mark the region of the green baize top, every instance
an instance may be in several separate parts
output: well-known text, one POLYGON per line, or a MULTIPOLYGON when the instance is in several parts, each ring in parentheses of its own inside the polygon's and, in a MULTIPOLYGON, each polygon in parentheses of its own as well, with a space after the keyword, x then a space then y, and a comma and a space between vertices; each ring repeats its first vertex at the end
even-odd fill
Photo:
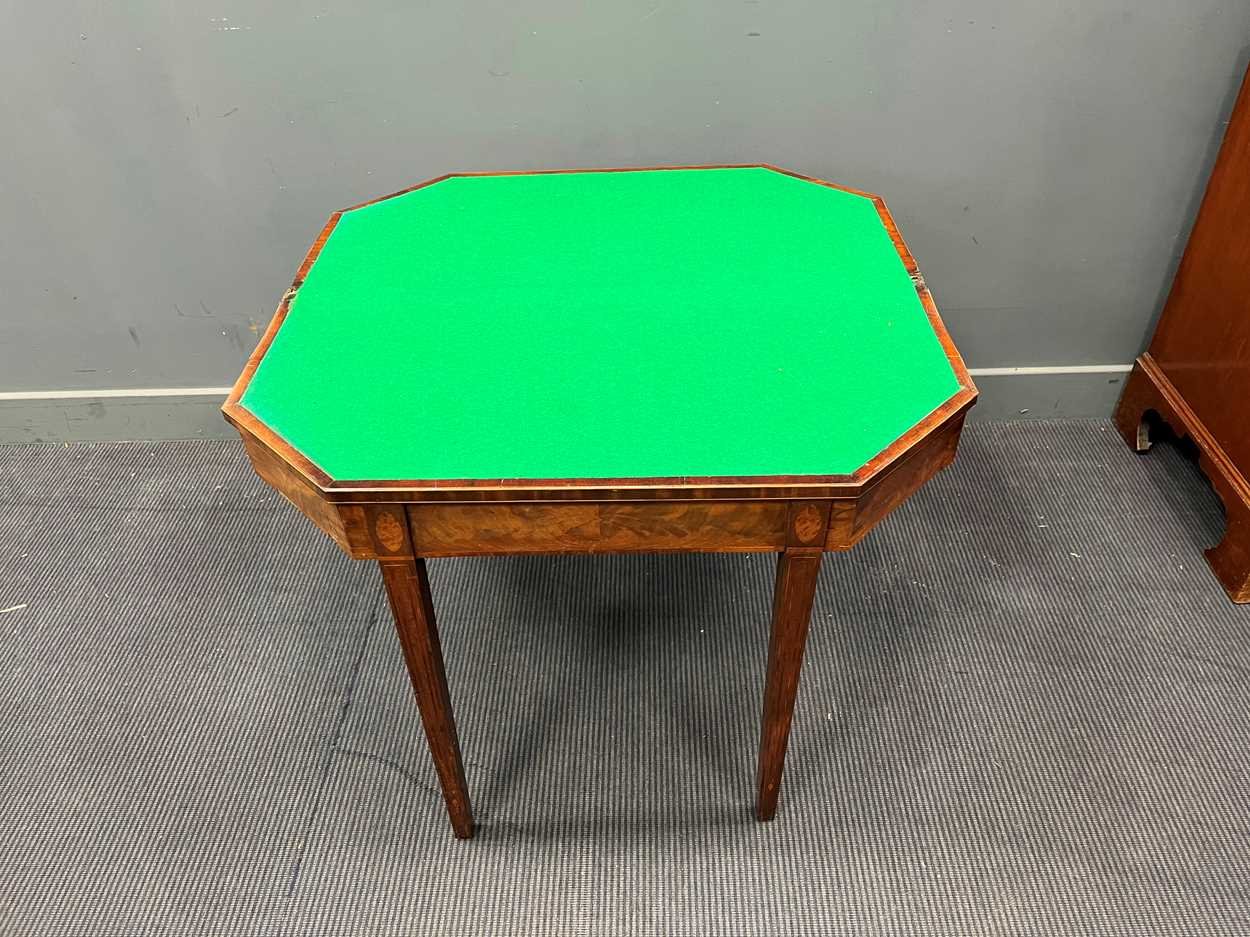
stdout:
POLYGON ((336 480, 616 478, 851 474, 959 390, 957 379, 919 300, 916 290, 871 199, 760 167, 452 177, 342 214, 243 395, 241 404, 336 480))

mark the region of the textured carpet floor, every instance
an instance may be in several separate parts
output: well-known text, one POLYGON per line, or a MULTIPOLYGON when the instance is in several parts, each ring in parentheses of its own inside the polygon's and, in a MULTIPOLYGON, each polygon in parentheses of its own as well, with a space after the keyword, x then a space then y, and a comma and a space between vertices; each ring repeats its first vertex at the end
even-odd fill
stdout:
POLYGON ((757 825, 749 810, 773 558, 731 555, 437 560, 430 569, 479 830, 470 843, 451 839, 375 566, 351 561, 252 475, 237 444, 210 442, 0 448, 0 610, 0 704, 0 934, 471 934, 1242 935, 1250 933, 1250 609, 1229 604, 1199 553, 1223 530, 1219 502, 1173 444, 1137 458, 1103 422, 972 425, 956 463, 850 553, 825 557, 778 820, 757 825))

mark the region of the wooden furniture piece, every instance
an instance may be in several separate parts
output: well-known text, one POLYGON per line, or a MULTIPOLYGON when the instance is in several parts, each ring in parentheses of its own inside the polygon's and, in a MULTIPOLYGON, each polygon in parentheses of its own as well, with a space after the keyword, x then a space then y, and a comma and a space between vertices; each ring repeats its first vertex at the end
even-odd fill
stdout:
POLYGON ((470 555, 655 551, 769 551, 779 553, 763 700, 756 811, 763 821, 774 815, 822 552, 848 549, 952 458, 976 390, 940 321, 931 296, 880 198, 763 165, 509 174, 454 174, 334 215, 318 237, 223 409, 240 433, 255 470, 355 558, 378 560, 455 836, 472 836, 473 822, 425 564, 425 558, 470 555))
POLYGON ((1250 603, 1250 71, 1247 72, 1183 257, 1149 349, 1136 360, 1115 414, 1116 425, 1128 444, 1140 452, 1150 449, 1148 414, 1154 414, 1178 434, 1190 436, 1200 452, 1199 463, 1223 503, 1227 517, 1225 534, 1219 544, 1205 552, 1209 563, 1233 602, 1250 603))

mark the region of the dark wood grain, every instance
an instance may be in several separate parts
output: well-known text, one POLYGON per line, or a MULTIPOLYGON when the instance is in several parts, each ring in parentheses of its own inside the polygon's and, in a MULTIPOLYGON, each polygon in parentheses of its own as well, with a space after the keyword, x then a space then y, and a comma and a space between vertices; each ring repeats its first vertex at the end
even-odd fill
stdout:
POLYGON ((1117 410, 1116 423, 1128 443, 1141 452, 1150 446, 1143 415, 1153 410, 1177 432, 1190 435, 1201 451, 1200 463, 1226 507, 1227 523, 1224 538, 1206 557, 1232 600, 1250 603, 1250 283, 1250 73, 1248 69, 1226 130, 1225 136, 1164 309, 1147 352, 1137 360, 1117 410))
POLYGON ((339 547, 354 558, 367 559, 376 555, 367 530, 364 525, 365 507, 353 504, 338 504, 325 500, 315 485, 246 430, 239 428, 240 435, 254 471, 265 481, 335 541, 339 547))
POLYGON ((1150 356, 1223 449, 1229 460, 1246 474, 1250 474, 1250 72, 1247 72, 1202 202, 1158 326, 1149 348, 1150 356))
POLYGON ((757 776, 757 817, 763 821, 772 820, 776 813, 794 706, 800 678, 801 667, 822 556, 821 551, 805 548, 791 548, 780 555, 777 570, 763 701, 757 776))
POLYGON ((683 551, 756 552, 775 550, 785 545, 786 503, 757 501, 729 502, 679 502, 643 503, 417 504, 408 507, 416 549, 423 556, 490 555, 526 553, 610 553, 683 551))
POLYGON ((905 456, 895 461, 886 472, 876 475, 855 500, 853 510, 838 516, 836 525, 831 523, 826 547, 831 550, 846 550, 858 542, 892 511, 906 501, 930 479, 953 461, 962 429, 963 414, 946 424, 939 431, 931 433, 919 440, 905 456))
POLYGON ((424 561, 418 558, 403 560, 384 559, 379 561, 401 645, 434 765, 439 778, 448 814, 456 837, 469 839, 473 834, 473 820, 458 738, 424 561))

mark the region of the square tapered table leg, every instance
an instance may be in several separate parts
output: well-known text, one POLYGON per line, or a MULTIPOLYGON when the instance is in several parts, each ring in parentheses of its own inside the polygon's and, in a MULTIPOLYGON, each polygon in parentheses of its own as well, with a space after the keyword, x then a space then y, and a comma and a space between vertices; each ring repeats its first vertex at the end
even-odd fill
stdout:
POLYGON ((793 549, 780 554, 775 587, 763 706, 757 780, 757 817, 763 821, 772 820, 776 812, 791 723, 822 554, 819 550, 793 549))
POLYGON ((424 560, 418 557, 380 562, 400 641, 430 750, 442 789, 452 827, 457 838, 470 838, 473 834, 473 822, 467 786, 430 592, 428 577, 424 560))

